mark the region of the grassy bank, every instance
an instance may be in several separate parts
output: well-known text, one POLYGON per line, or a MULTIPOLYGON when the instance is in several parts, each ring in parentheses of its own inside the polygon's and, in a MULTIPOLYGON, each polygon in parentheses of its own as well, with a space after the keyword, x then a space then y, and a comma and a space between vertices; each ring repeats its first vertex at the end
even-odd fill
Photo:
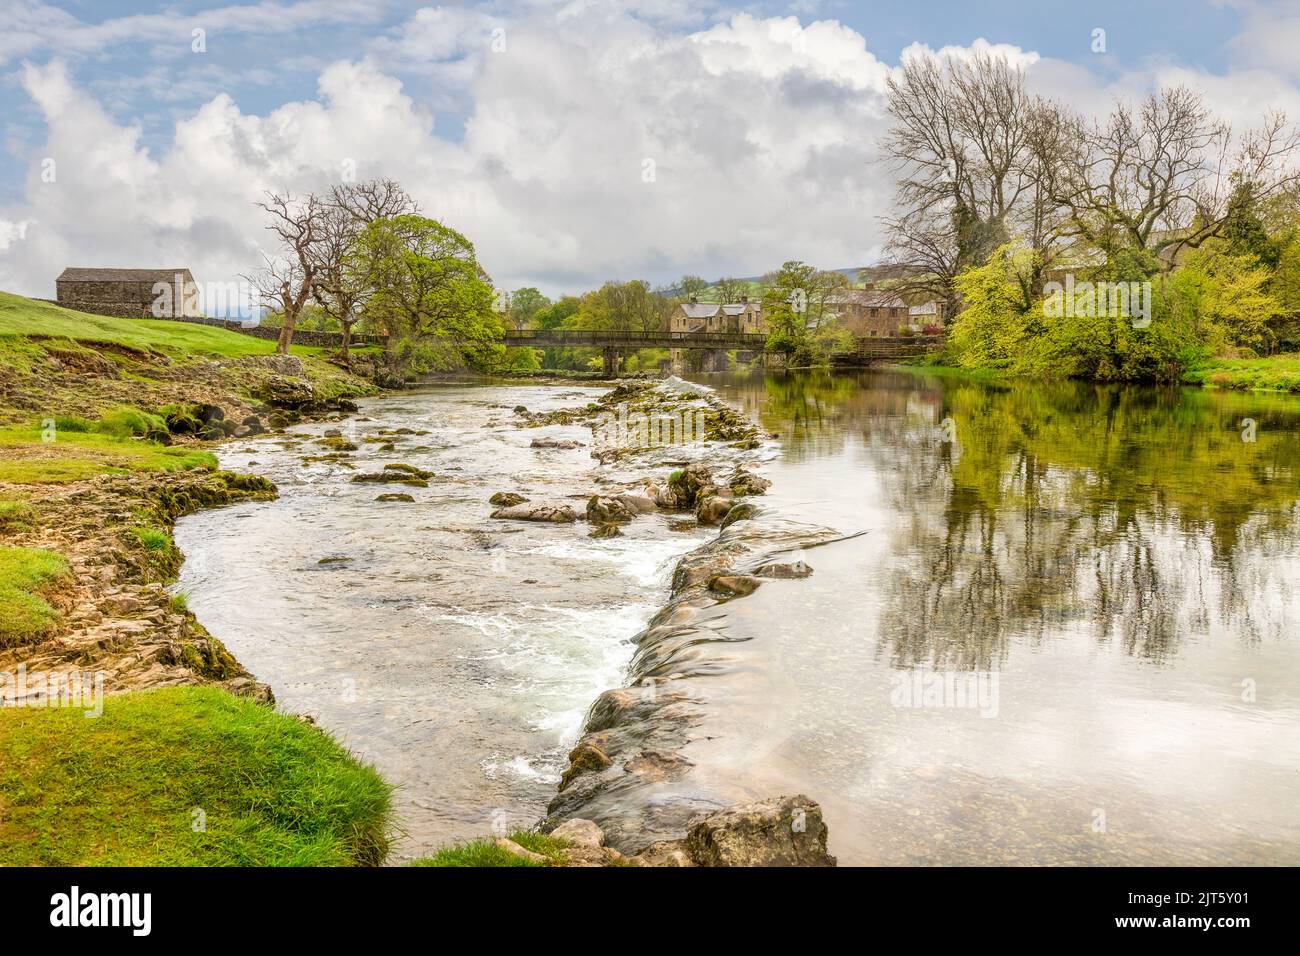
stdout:
POLYGON ((359 763, 325 733, 308 724, 215 688, 181 687, 110 697, 101 716, 87 719, 82 708, 4 709, 0 716, 0 863, 14 866, 37 865, 296 865, 341 866, 379 864, 387 853, 390 789, 373 769, 359 763))
POLYGON ((1188 383, 1212 387, 1242 390, 1262 390, 1300 392, 1300 354, 1288 354, 1263 358, 1243 359, 1217 359, 1206 362, 1188 371, 1183 380, 1188 383))
MULTIPOLYGON (((1213 388, 1242 390, 1300 392, 1300 353, 1259 358, 1213 359, 1205 361, 1187 370, 1181 378, 1185 384, 1213 388)), ((977 381, 1000 381, 1015 377, 1001 370, 919 362, 905 362, 894 367, 921 374, 977 381)))
POLYGON ((319 349, 295 348, 291 357, 274 356, 275 343, 200 324, 98 317, 0 292, 0 691, 14 693, 18 667, 25 668, 29 691, 51 675, 96 675, 106 694, 102 716, 88 720, 83 708, 0 708, 0 865, 375 865, 386 856, 389 787, 327 735, 270 707, 271 689, 257 682, 167 589, 183 560, 170 535, 176 517, 200 508, 274 497, 275 487, 259 477, 218 471, 214 441, 269 431, 376 388, 327 362, 319 349))

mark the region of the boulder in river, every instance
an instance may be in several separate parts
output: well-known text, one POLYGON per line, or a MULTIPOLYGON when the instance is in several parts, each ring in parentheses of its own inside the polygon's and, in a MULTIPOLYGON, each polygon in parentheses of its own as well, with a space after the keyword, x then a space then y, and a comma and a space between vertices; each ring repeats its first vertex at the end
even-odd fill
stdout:
POLYGON ((509 507, 527 502, 529 499, 521 494, 513 492, 496 492, 489 499, 489 503, 501 507, 509 507))
POLYGON ((497 509, 491 513, 490 518, 502 520, 516 520, 557 523, 571 523, 576 521, 577 515, 570 505, 559 503, 523 503, 497 509))
POLYGON ((696 490, 696 496, 695 513, 698 521, 703 524, 714 525, 718 524, 727 516, 733 505, 733 493, 728 489, 724 489, 714 485, 708 485, 696 490))
POLYGON ((772 481, 760 477, 737 465, 735 470, 727 480, 731 491, 736 497, 765 494, 772 481))
POLYGON ((411 495, 404 493, 389 493, 379 495, 375 500, 378 502, 399 502, 412 503, 416 500, 411 495))
POLYGON ((752 519, 759 511, 753 504, 742 502, 733 505, 722 520, 720 524, 720 530, 724 530, 731 525, 739 521, 752 519))
POLYGON ((626 522, 630 521, 638 514, 628 503, 617 497, 605 497, 598 495, 594 495, 587 501, 586 512, 587 519, 595 524, 602 524, 626 522))
POLYGON ((541 449, 562 449, 566 450, 584 447, 582 442, 574 440, 560 439, 543 437, 531 440, 530 447, 541 449))
POLYGON ((691 821, 685 843, 686 852, 698 866, 753 867, 800 866, 819 867, 836 866, 835 858, 827 853, 827 832, 820 805, 802 794, 772 798, 735 806, 695 818, 691 821))

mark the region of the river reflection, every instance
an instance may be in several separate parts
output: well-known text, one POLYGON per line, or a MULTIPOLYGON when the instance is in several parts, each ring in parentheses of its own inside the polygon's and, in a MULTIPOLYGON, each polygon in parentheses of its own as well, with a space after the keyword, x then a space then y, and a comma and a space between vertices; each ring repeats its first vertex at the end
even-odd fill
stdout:
POLYGON ((753 597, 726 606, 727 628, 754 636, 754 660, 766 683, 722 680, 701 691, 714 717, 691 752, 697 782, 718 799, 799 788, 826 804, 833 849, 847 862, 1300 862, 1300 651, 1296 638, 1300 568, 1300 400, 1175 388, 1156 390, 1078 384, 984 384, 898 371, 701 377, 781 436, 781 457, 766 472, 776 482, 767 503, 794 518, 866 536, 808 554, 816 573, 808 581, 767 583, 753 597), (982 673, 997 675, 997 716, 959 707, 938 686, 929 705, 910 704, 904 685, 982 673))

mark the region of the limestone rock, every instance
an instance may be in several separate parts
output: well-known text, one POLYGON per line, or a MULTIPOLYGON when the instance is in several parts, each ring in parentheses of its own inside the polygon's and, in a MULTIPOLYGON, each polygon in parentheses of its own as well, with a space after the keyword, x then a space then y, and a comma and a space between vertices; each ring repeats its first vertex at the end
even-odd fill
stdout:
POLYGON ((501 507, 510 507, 527 502, 529 499, 523 495, 513 492, 496 492, 489 499, 489 503, 501 507))
POLYGON ((712 579, 709 584, 709 589, 727 596, 745 596, 753 593, 760 586, 760 581, 753 576, 736 574, 738 575, 720 575, 712 579))
POLYGON ((631 521, 637 514, 630 505, 619 498, 594 495, 587 501, 586 514, 587 520, 597 524, 617 523, 631 521))
POLYGON ((604 846, 605 838, 602 830, 595 822, 579 818, 575 818, 566 821, 552 831, 550 835, 557 839, 565 841, 574 846, 584 846, 596 848, 604 846))
POLYGON ((571 523, 576 521, 578 515, 568 504, 525 503, 497 509, 491 513, 490 518, 502 520, 518 520, 557 523, 571 523))
POLYGON ((701 866, 835 866, 837 861, 827 853, 827 831, 820 806, 804 794, 772 798, 735 806, 713 813, 694 818, 689 826, 685 847, 692 861, 701 866))
POLYGON ((813 569, 801 560, 766 563, 755 570, 754 574, 759 577, 779 579, 796 579, 805 578, 813 574, 813 569))
POLYGON ((760 477, 745 469, 738 466, 728 480, 730 489, 735 496, 764 495, 771 485, 771 481, 760 477))

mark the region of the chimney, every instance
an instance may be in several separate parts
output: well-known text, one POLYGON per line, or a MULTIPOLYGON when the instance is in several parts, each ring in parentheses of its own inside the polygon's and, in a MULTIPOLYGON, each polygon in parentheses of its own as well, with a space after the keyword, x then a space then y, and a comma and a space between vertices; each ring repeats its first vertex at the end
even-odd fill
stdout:
POLYGON ((746 294, 742 294, 740 297, 740 304, 748 304, 749 300, 749 296, 746 294))
POLYGON ((690 295, 689 300, 690 304, 698 304, 698 297, 695 295, 690 295))

